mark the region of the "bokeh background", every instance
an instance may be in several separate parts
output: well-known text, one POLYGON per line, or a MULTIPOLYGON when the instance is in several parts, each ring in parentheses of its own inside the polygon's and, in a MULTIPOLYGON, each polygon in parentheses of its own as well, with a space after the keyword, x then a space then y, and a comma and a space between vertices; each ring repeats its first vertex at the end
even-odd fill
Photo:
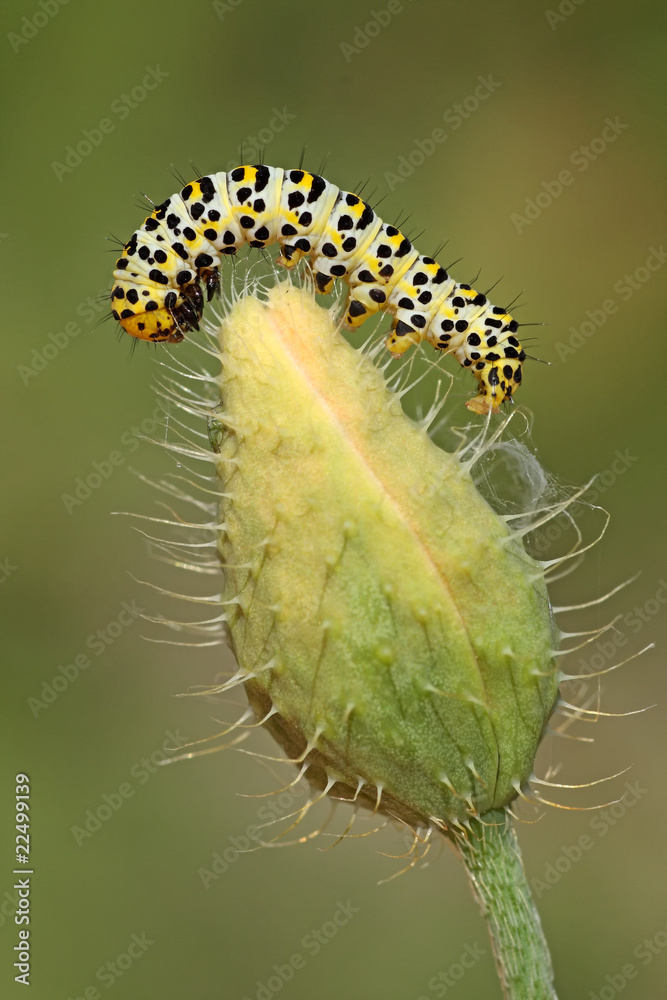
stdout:
MULTIPOLYGON (((208 736, 234 709, 179 695, 229 668, 229 653, 149 643, 150 625, 122 612, 124 603, 154 615, 175 610, 136 578, 184 589, 176 571, 150 559, 130 520, 110 517, 113 510, 158 513, 153 494, 131 471, 154 477, 174 469, 173 459, 138 436, 161 436, 152 386, 162 354, 130 345, 103 317, 114 257, 110 234, 126 239, 143 218, 140 193, 160 201, 180 185, 173 177, 226 169, 245 158, 291 167, 306 148, 305 164, 349 189, 364 181, 385 220, 407 213, 426 253, 447 240, 442 263, 463 257, 453 273, 487 287, 501 277, 494 300, 507 301, 525 289, 518 318, 536 322, 530 351, 551 364, 530 364, 518 402, 534 415, 533 438, 544 466, 565 483, 581 483, 600 471, 598 502, 613 515, 609 531, 576 574, 557 585, 560 604, 592 599, 641 570, 641 576, 607 603, 564 619, 571 631, 597 627, 618 613, 617 629, 567 661, 573 670, 611 664, 655 641, 659 647, 604 680, 602 708, 619 713, 657 704, 645 714, 596 721, 577 730, 595 744, 556 739, 546 754, 563 763, 562 782, 585 783, 633 765, 627 776, 579 791, 549 790, 556 802, 589 809, 626 795, 610 812, 551 809, 519 832, 553 954, 560 997, 663 998, 667 972, 664 632, 667 591, 663 558, 665 374, 665 11, 659 2, 558 0, 509 4, 426 0, 336 4, 228 2, 5 0, 0 12, 3 92, 0 235, 3 283, 1 578, 3 633, 0 979, 2 996, 25 995, 13 981, 13 786, 16 772, 28 772, 32 785, 32 998, 207 998, 472 998, 500 996, 484 929, 458 862, 449 850, 433 851, 430 865, 378 886, 404 864, 382 855, 405 850, 394 831, 320 850, 334 841, 238 854, 267 802, 237 794, 267 792, 288 778, 233 750, 162 768, 163 747, 208 736), (305 960, 288 982, 273 978, 295 953, 305 960), (341 903, 350 917, 333 938, 327 932, 341 903), (465 948, 479 957, 462 979, 456 979, 465 948), (81 832, 103 805, 98 830, 81 832), (319 952, 307 934, 325 927, 319 952), (77 485, 97 470, 88 496, 77 485)), ((459 407, 472 386, 457 376, 451 404, 459 407)), ((592 538, 599 520, 581 520, 592 538)), ((198 589, 215 593, 215 577, 198 589)))

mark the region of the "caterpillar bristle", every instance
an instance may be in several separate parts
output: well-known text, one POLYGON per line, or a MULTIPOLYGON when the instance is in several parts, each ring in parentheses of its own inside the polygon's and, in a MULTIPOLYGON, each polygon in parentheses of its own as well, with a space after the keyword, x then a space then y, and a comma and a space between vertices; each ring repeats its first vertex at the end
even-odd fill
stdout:
POLYGON ((179 184, 181 188, 185 186, 187 182, 181 173, 177 169, 173 163, 170 166, 169 171, 174 178, 179 184))

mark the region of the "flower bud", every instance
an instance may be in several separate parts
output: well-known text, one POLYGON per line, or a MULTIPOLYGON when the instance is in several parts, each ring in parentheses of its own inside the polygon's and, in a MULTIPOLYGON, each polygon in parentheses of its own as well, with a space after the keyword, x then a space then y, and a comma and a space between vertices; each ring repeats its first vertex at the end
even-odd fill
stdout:
POLYGON ((355 797, 413 825, 439 821, 444 827, 507 805, 531 771, 536 750, 556 697, 558 678, 552 659, 556 635, 541 569, 476 489, 467 466, 457 455, 443 451, 408 417, 370 358, 351 347, 308 291, 283 284, 271 291, 265 303, 249 296, 236 304, 222 326, 219 339, 221 360, 218 473, 222 486, 219 549, 224 569, 223 596, 232 643, 251 705, 291 758, 308 764, 307 779, 338 797, 355 797))

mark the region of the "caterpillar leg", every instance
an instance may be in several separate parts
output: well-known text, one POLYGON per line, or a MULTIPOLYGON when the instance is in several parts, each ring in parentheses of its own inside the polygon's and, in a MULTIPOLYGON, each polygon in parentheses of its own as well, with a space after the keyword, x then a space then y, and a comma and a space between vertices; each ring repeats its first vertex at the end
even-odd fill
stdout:
POLYGON ((352 331, 358 329, 368 317, 386 308, 387 292, 377 283, 370 286, 364 285, 357 285, 351 290, 346 309, 344 328, 352 331))
POLYGON ((386 342, 387 348, 394 358, 400 358, 411 346, 417 345, 421 342, 422 338, 418 331, 411 327, 403 321, 394 318, 391 332, 386 342))
POLYGON ((202 281, 206 290, 207 301, 210 302, 214 296, 220 289, 220 277, 219 266, 212 268, 203 268, 198 272, 198 276, 202 281))
POLYGON ((334 285, 335 277, 321 272, 315 271, 314 274, 316 292, 320 294, 326 294, 330 293, 334 285))
POLYGON ((306 238, 302 237, 293 244, 283 244, 281 248, 281 253, 276 259, 277 264, 288 269, 293 269, 302 259, 310 254, 312 249, 310 241, 306 238))

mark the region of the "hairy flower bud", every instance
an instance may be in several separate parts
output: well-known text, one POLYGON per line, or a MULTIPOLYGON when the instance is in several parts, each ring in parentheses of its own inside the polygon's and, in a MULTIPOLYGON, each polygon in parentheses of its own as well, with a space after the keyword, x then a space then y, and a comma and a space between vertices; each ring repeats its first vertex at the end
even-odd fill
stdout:
POLYGON ((219 338, 221 367, 217 467, 222 486, 219 549, 224 569, 224 600, 232 643, 252 706, 292 759, 308 764, 307 779, 337 796, 358 798, 413 825, 459 823, 507 804, 530 774, 538 744, 556 699, 558 678, 552 662, 555 632, 541 569, 476 489, 466 463, 437 447, 422 428, 407 417, 372 361, 347 343, 308 291, 282 284, 263 302, 251 297, 239 301, 223 324, 219 338))

